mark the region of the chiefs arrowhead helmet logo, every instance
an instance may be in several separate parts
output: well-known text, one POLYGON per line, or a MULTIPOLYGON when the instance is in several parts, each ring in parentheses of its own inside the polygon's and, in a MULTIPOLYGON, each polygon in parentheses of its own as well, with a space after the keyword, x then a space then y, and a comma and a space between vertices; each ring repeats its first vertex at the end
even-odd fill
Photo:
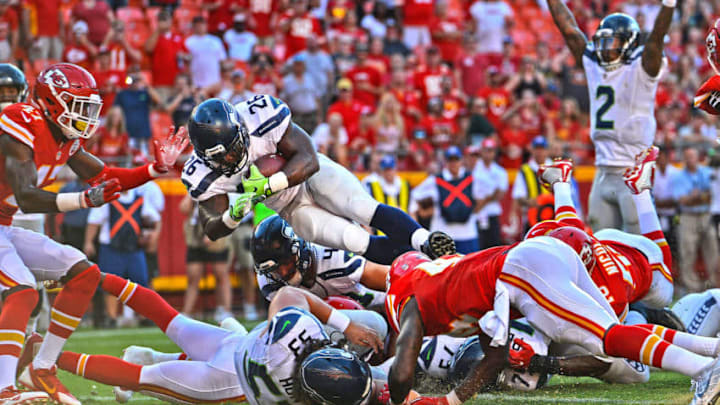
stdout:
POLYGON ((47 84, 62 88, 69 88, 70 86, 69 82, 66 76, 63 72, 58 69, 51 69, 46 72, 43 77, 44 80, 47 84))

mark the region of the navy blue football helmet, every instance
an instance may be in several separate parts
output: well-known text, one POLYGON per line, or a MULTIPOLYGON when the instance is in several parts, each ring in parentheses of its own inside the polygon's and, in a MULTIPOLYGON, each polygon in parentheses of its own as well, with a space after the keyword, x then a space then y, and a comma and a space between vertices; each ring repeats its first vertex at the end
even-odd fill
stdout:
POLYGON ((314 352, 304 359, 300 367, 300 387, 305 395, 315 404, 326 405, 358 405, 363 403, 369 396, 372 390, 372 375, 369 365, 358 357, 357 354, 340 349, 327 347, 314 352))
POLYGON ((448 371, 448 379, 453 386, 457 386, 459 384, 468 376, 471 371, 477 367, 485 356, 484 352, 477 336, 467 339, 454 355, 450 363, 448 371))
POLYGON ((291 226, 277 214, 263 220, 256 228, 250 242, 250 249, 255 263, 254 268, 256 272, 282 284, 288 285, 291 278, 299 271, 302 278, 300 284, 305 287, 310 288, 315 284, 316 273, 311 245, 295 234, 291 226), (287 264, 292 264, 288 269, 287 264))
POLYGON ((614 13, 604 17, 592 38, 595 50, 600 65, 606 68, 614 68, 627 61, 631 54, 639 45, 641 31, 638 24, 635 19, 628 15, 623 13, 614 13))
POLYGON ((221 99, 213 98, 205 101, 196 106, 192 112, 188 122, 188 133, 196 153, 204 163, 214 171, 218 171, 228 176, 240 172, 247 163, 248 158, 249 138, 248 130, 243 119, 231 104, 221 99))
POLYGON ((25 102, 28 91, 28 84, 24 73, 14 65, 7 63, 0 63, 0 88, 10 87, 18 91, 14 94, 7 93, 0 89, 0 108, 3 108, 8 105, 20 102, 25 102))

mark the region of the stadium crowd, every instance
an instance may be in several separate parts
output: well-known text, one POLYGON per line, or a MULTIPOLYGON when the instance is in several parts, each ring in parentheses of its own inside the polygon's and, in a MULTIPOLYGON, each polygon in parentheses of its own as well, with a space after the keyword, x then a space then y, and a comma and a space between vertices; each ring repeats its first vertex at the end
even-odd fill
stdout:
MULTIPOLYGON (((149 139, 165 136, 167 125, 183 126, 195 105, 212 96, 237 103, 265 93, 283 99, 291 108, 294 121, 311 134, 317 149, 355 172, 377 173, 365 182, 376 199, 387 193, 373 189, 373 182, 384 177, 383 184, 400 183, 396 170, 436 173, 460 160, 490 194, 479 192, 472 196, 487 206, 486 213, 471 217, 481 248, 500 242, 499 203, 509 186, 500 180, 507 169, 520 169, 529 160, 539 164, 552 157, 569 157, 578 165, 593 165, 594 156, 589 127, 589 98, 584 72, 575 65, 542 0, 363 0, 0 0, 0 61, 20 65, 29 80, 51 62, 59 60, 82 65, 94 74, 103 98, 103 125, 89 148, 105 161, 121 164, 131 155, 140 161, 151 152, 149 139)), ((667 232, 691 212, 715 216, 704 237, 681 229, 671 241, 677 253, 683 253, 682 267, 693 266, 699 245, 716 239, 720 213, 720 159, 714 154, 717 136, 714 118, 692 107, 693 93, 712 72, 705 58, 704 34, 720 12, 719 2, 686 0, 678 8, 664 49, 670 67, 662 76, 656 100, 657 143, 663 150, 655 196, 667 232), (702 196, 692 202, 676 191, 692 177, 689 193, 702 196)), ((654 0, 606 1, 570 0, 568 4, 586 35, 591 36, 603 16, 618 10, 636 18, 645 39, 662 4, 654 0)), ((706 273, 714 286, 718 262, 717 243, 703 250, 706 273)), ((531 190, 515 192, 511 191, 517 213, 538 207, 531 190)), ((416 196, 404 207, 422 221, 432 203, 416 196)), ((505 231, 519 237, 527 225, 516 224, 505 231)), ((700 280, 684 281, 689 290, 701 290, 700 280)))

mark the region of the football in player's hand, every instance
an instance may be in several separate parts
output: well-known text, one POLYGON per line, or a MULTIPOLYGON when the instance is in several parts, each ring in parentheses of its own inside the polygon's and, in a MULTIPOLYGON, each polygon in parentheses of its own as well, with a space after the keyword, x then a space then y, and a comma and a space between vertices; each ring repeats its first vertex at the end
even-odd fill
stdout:
POLYGON ((274 174, 282 169, 286 162, 286 159, 282 156, 278 154, 269 154, 260 157, 253 162, 258 168, 262 175, 268 177, 274 174))

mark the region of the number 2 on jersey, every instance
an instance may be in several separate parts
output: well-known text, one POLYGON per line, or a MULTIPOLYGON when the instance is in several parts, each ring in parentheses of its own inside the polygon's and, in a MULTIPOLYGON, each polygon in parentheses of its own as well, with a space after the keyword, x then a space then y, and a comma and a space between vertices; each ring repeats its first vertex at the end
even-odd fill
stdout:
POLYGON ((598 86, 596 93, 596 99, 600 99, 601 97, 605 97, 604 103, 597 109, 596 114, 596 123, 595 125, 596 129, 601 129, 610 130, 614 129, 614 120, 607 120, 603 119, 603 117, 613 105, 615 101, 615 97, 614 90, 611 86, 598 86))

